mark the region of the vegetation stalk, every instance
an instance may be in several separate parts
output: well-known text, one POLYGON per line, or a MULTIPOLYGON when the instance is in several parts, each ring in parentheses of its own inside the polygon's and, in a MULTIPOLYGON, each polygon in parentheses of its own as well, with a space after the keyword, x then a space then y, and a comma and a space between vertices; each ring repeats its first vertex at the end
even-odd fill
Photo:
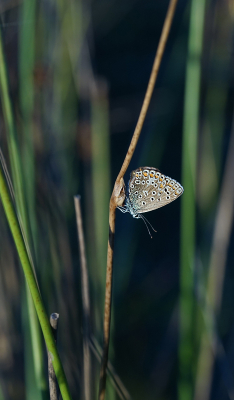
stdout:
POLYGON ((171 0, 169 4, 167 13, 155 58, 148 85, 143 103, 135 130, 128 150, 120 171, 116 180, 109 204, 109 237, 107 255, 106 285, 104 315, 104 331, 103 352, 100 375, 99 394, 99 400, 104 400, 106 387, 106 370, 108 359, 108 355, 110 335, 111 309, 112 283, 114 246, 115 224, 116 207, 122 205, 125 199, 125 187, 123 177, 129 165, 137 144, 141 131, 151 99, 156 80, 167 40, 170 30, 177 2, 177 0, 171 0))

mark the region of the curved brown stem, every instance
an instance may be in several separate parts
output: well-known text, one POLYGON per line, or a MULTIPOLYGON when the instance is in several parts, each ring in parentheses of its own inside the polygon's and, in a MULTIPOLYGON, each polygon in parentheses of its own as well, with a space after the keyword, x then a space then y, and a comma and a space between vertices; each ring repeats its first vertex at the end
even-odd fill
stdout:
POLYGON ((176 6, 178 0, 171 0, 168 7, 167 15, 166 15, 161 35, 156 54, 151 73, 149 81, 143 103, 134 133, 131 142, 120 171, 116 181, 119 181, 124 175, 129 165, 137 144, 142 128, 146 115, 150 102, 154 88, 158 73, 161 62, 165 47, 170 30, 176 6))
POLYGON ((159 69, 172 22, 177 2, 177 0, 170 0, 168 9, 159 43, 149 81, 142 107, 134 133, 129 147, 120 171, 116 180, 110 201, 109 210, 109 236, 107 258, 106 285, 104 319, 104 333, 103 354, 100 375, 99 400, 104 400, 105 396, 106 382, 106 369, 108 360, 108 356, 110 333, 111 309, 112 284, 113 264, 114 239, 115 231, 115 219, 116 207, 122 206, 125 198, 125 187, 123 177, 129 165, 137 144, 142 128, 152 95, 159 69))

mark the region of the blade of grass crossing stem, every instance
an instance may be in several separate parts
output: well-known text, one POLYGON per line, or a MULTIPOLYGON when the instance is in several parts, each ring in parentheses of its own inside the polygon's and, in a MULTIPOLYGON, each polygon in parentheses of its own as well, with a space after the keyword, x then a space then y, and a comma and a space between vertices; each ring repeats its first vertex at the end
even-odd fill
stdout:
MULTIPOLYGON (((21 20, 19 40, 19 70, 20 92, 20 103, 22 119, 23 154, 22 158, 23 162, 22 166, 24 179, 25 198, 27 205, 29 224, 23 219, 24 226, 28 227, 27 237, 32 239, 30 244, 35 254, 36 244, 36 229, 35 206, 35 187, 34 164, 33 131, 33 125, 32 121, 33 117, 34 98, 33 79, 34 62, 35 16, 35 0, 25 0, 22 5, 21 10, 21 20), (30 25, 26 22, 30 20, 30 25)), ((30 328, 31 336, 32 353, 34 364, 34 368, 37 387, 42 396, 46 391, 47 388, 43 365, 43 356, 41 334, 38 321, 32 299, 28 287, 26 286, 27 303, 28 309, 29 322, 26 326, 30 328)), ((28 357, 25 357, 25 364, 26 374, 32 375, 31 367, 31 363, 28 357)), ((26 390, 31 390, 27 387, 32 382, 29 378, 26 390)))
POLYGON ((48 351, 51 354, 53 365, 56 375, 63 400, 70 400, 71 398, 66 379, 59 355, 56 346, 51 329, 48 317, 47 317, 45 308, 43 303, 41 297, 34 274, 32 265, 25 244, 24 240, 12 200, 3 172, 2 167, 0 167, 0 194, 5 212, 15 243, 21 263, 27 283, 29 287, 41 326, 48 351))
POLYGON ((195 315, 193 289, 193 277, 195 257, 195 199, 196 177, 197 141, 198 136, 199 122, 200 73, 201 69, 201 64, 200 60, 202 49, 204 19, 205 7, 205 0, 192 0, 190 15, 188 54, 186 73, 184 111, 183 134, 182 167, 182 180, 185 190, 182 199, 181 222, 181 261, 180 284, 180 331, 179 354, 179 400, 188 400, 192 399, 193 376, 193 364, 195 360, 195 355, 193 349, 193 316, 195 315))

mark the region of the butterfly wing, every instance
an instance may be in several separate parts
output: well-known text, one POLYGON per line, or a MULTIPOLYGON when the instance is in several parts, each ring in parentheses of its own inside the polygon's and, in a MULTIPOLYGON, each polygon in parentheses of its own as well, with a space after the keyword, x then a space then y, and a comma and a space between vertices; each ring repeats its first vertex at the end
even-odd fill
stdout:
POLYGON ((132 171, 130 176, 129 185, 129 200, 133 208, 136 213, 143 213, 148 212, 161 207, 168 204, 178 198, 182 194, 184 190, 182 186, 176 181, 167 176, 163 175, 158 169, 151 167, 142 167, 132 171))

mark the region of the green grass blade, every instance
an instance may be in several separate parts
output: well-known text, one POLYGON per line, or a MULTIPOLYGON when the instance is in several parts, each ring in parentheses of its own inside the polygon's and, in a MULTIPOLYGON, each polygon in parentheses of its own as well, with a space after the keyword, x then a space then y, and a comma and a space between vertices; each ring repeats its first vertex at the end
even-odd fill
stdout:
POLYGON ((24 240, 21 231, 19 223, 13 203, 3 172, 2 167, 0 169, 0 194, 5 212, 15 243, 21 263, 28 286, 31 293, 36 310, 42 330, 48 351, 51 355, 53 365, 63 400, 71 399, 66 379, 59 355, 56 346, 44 305, 42 301, 33 270, 24 240))
POLYGON ((12 172, 15 192, 16 202, 21 212, 23 220, 27 219, 24 213, 23 186, 22 181, 21 167, 18 150, 18 145, 16 137, 13 115, 9 94, 7 77, 6 66, 4 57, 2 37, 0 32, 0 80, 1 100, 6 128, 7 132, 7 139, 12 172))
MULTIPOLYGON (((95 294, 95 316, 96 328, 100 335, 103 329, 103 319, 100 313, 103 308, 105 296, 105 281, 108 232, 108 214, 110 194, 111 193, 110 184, 110 154, 109 131, 109 109, 107 87, 106 83, 102 81, 96 81, 96 90, 93 96, 91 106, 92 157, 92 171, 93 193, 94 217, 95 240, 96 248, 96 262, 92 262, 92 272, 91 277, 95 294)), ((106 397, 111 400, 116 398, 115 390, 112 384, 108 380, 106 397)), ((109 352, 111 358, 114 353, 112 342, 111 341, 109 352)), ((113 329, 114 323, 114 314, 112 314, 112 324, 111 329, 113 329)), ((97 385, 99 381, 99 373, 98 378, 97 385)))
MULTIPOLYGON (((4 56, 2 38, 0 32, 0 84, 2 104, 7 133, 6 137, 7 139, 11 166, 15 191, 16 205, 22 217, 23 222, 28 238, 29 238, 28 232, 29 232, 28 216, 26 210, 24 194, 25 190, 24 189, 22 175, 22 168, 20 160, 19 149, 15 128, 12 108, 9 93, 6 68, 4 56)), ((41 342, 39 328, 37 319, 35 317, 35 310, 27 288, 26 288, 28 303, 28 313, 30 316, 29 320, 32 339, 35 373, 37 377, 37 382, 41 389, 45 391, 45 381, 42 370, 43 369, 42 358, 41 342)), ((31 167, 27 169, 31 170, 31 167)))
MULTIPOLYGON (((107 253, 108 225, 108 215, 110 192, 110 158, 109 131, 108 102, 106 84, 97 82, 97 92, 92 101, 92 123, 91 127, 92 135, 92 170, 93 192, 95 230, 96 256, 95 269, 93 273, 98 293, 97 302, 99 311, 103 308, 105 293, 105 268, 107 253)), ((98 327, 102 332, 102 325, 98 327)))
MULTIPOLYGON (((21 10, 21 20, 19 40, 19 88, 20 104, 22 120, 22 128, 23 146, 22 167, 24 179, 24 188, 25 200, 23 206, 27 205, 29 223, 23 221, 25 226, 29 227, 31 235, 27 232, 28 239, 32 239, 32 247, 36 251, 36 229, 35 206, 35 185, 34 162, 33 133, 33 125, 32 121, 33 117, 34 97, 33 77, 34 63, 34 54, 35 28, 36 4, 35 0, 25 0, 22 5, 21 10), (26 22, 30 20, 30 25, 26 22)), ((25 347, 26 352, 33 356, 36 386, 41 395, 38 394, 39 398, 42 398, 42 394, 46 392, 47 388, 45 377, 43 362, 42 339, 38 321, 30 293, 26 285, 26 293, 28 313, 28 323, 25 330, 30 328, 31 336, 31 340, 32 352, 25 347)), ((31 360, 26 355, 25 360, 25 369, 26 376, 32 374, 31 360)), ((27 390, 32 380, 28 379, 27 390)))
POLYGON ((196 230, 195 217, 196 166, 199 119, 200 82, 201 66, 200 59, 202 50, 205 4, 205 0, 192 0, 190 15, 190 26, 188 50, 188 56, 186 72, 184 109, 183 139, 182 182, 185 190, 182 199, 181 222, 181 251, 180 304, 180 332, 179 355, 180 372, 179 385, 179 400, 186 400, 192 399, 193 383, 194 343, 193 337, 194 327, 194 319, 195 313, 193 291, 193 279, 195 255, 195 234, 196 230))

